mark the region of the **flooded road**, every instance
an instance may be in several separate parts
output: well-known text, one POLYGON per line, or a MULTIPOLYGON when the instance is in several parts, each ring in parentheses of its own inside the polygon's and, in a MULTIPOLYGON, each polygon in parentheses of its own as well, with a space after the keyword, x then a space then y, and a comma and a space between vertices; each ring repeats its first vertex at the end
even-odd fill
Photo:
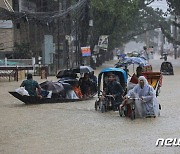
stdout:
MULTIPOLYGON (((17 82, 0 82, 0 153, 5 154, 30 154, 34 153, 39 154, 96 154, 102 154, 106 153, 109 154, 136 153, 138 154, 149 153, 180 153, 180 147, 156 147, 155 143, 158 138, 180 138, 180 106, 179 108, 180 100, 180 59, 176 60, 170 59, 174 66, 174 76, 163 76, 163 87, 162 85, 160 96, 158 96, 158 102, 162 105, 161 116, 157 118, 147 119, 136 119, 132 122, 129 118, 119 117, 118 112, 113 112, 101 113, 94 110, 94 103, 97 97, 87 102, 66 103, 34 105, 25 105, 21 102, 8 94, 8 91, 13 90, 20 85, 21 81, 17 82)), ((162 60, 156 59, 149 61, 152 63, 154 71, 159 71, 162 60)), ((110 67, 114 65, 115 61, 112 61, 105 64, 100 68, 96 70, 96 75, 101 68, 110 67)), ((36 77, 35 79, 40 82, 44 81, 36 77)), ((53 80, 56 78, 48 78, 53 80)))

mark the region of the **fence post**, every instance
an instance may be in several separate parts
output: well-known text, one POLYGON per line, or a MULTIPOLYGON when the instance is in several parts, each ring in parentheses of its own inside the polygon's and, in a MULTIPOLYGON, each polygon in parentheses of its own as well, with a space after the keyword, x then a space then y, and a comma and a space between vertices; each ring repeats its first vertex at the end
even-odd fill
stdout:
POLYGON ((41 79, 47 79, 48 73, 48 67, 46 66, 42 66, 41 69, 41 79))
POLYGON ((18 81, 18 66, 16 66, 16 72, 15 70, 16 74, 16 81, 18 81))
MULTIPOLYGON (((35 63, 37 63, 35 62, 35 57, 32 57, 32 66, 33 66, 33 72, 35 72, 35 63)), ((34 74, 36 74, 34 73, 34 74)))
POLYGON ((5 56, 5 66, 7 66, 7 58, 5 56))

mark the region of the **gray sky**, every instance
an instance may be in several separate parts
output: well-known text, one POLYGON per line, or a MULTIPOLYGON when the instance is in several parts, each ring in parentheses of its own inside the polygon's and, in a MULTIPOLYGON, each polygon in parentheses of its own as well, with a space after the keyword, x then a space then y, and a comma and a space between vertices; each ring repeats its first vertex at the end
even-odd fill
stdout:
POLYGON ((154 8, 159 8, 163 10, 163 12, 166 12, 168 7, 166 1, 167 0, 157 1, 157 0, 150 5, 151 6, 154 8))
MULTIPOLYGON (((144 45, 145 47, 145 43, 138 43, 131 41, 125 45, 125 51, 127 52, 131 52, 135 50, 138 51, 138 50, 142 50, 143 48, 144 45)), ((149 6, 152 6, 155 10, 155 8, 159 8, 162 9, 163 12, 166 12, 168 8, 166 1, 167 0, 161 0, 163 1, 158 1, 154 2, 149 6)))

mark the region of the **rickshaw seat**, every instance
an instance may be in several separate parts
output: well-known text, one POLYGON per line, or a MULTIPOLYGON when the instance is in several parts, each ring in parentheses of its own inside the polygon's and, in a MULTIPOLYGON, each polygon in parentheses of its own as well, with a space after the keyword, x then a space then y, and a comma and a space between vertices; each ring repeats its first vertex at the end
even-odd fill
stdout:
POLYGON ((161 84, 162 80, 162 76, 160 72, 143 72, 143 74, 146 78, 149 84, 155 89, 157 85, 157 84, 161 84))
POLYGON ((150 79, 152 80, 148 80, 148 83, 155 89, 158 82, 158 79, 150 79))

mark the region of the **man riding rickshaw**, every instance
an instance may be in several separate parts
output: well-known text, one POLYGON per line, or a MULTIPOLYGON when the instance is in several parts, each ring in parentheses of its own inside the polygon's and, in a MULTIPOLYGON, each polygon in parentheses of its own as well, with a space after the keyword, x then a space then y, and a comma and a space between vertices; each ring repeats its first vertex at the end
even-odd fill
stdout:
POLYGON ((125 89, 126 91, 127 77, 126 73, 123 69, 115 68, 107 68, 103 70, 102 70, 99 75, 98 78, 98 99, 95 103, 95 107, 96 111, 98 108, 101 112, 105 112, 111 110, 115 110, 113 111, 119 110, 119 106, 122 102, 122 98, 124 94, 125 89))

